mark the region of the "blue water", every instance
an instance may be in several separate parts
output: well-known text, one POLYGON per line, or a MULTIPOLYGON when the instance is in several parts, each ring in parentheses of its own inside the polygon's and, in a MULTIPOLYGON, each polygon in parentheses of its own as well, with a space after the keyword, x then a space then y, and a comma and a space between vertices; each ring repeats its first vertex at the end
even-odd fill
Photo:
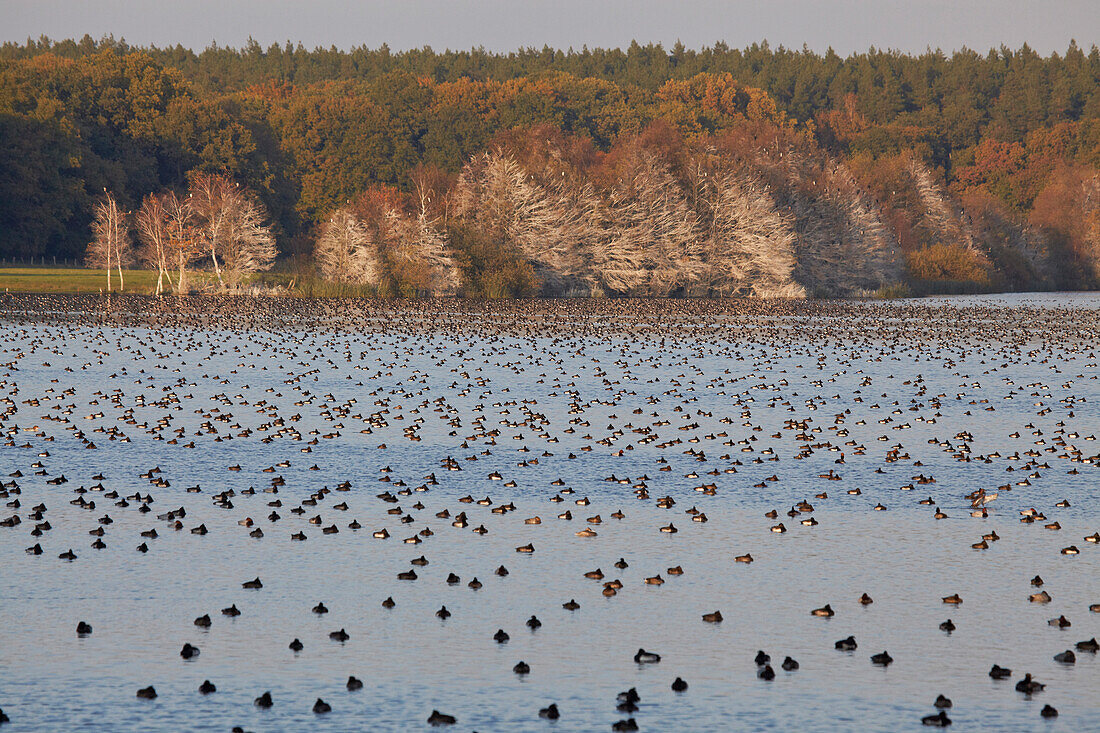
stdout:
POLYGON ((340 306, 248 320, 235 313, 180 314, 155 324, 126 314, 84 315, 57 298, 37 313, 7 302, 0 350, 0 389, 17 411, 0 421, 11 442, 0 453, 8 493, 1 517, 20 516, 22 524, 0 530, 0 707, 12 719, 4 730, 418 730, 434 708, 457 717, 456 730, 603 730, 631 715, 643 730, 919 730, 937 694, 950 696, 955 730, 1096 730, 1100 673, 1096 655, 1081 651, 1071 667, 1051 656, 1100 633, 1100 546, 1082 539, 1098 530, 1100 392, 1095 295, 1046 294, 749 309, 733 304, 572 304, 340 306), (971 517, 967 492, 1004 486, 985 519, 971 517), (597 567, 624 585, 613 598, 582 574, 597 567), (642 697, 637 713, 616 712, 615 695, 634 686, 642 697), (94 511, 73 506, 74 489, 100 484, 94 511), (1025 671, 1048 686, 1031 699, 1012 689, 1025 671), (759 681, 753 656, 770 652, 777 679, 759 681), (802 499, 812 503, 816 527, 784 513, 802 499), (105 496, 152 495, 149 514, 105 496), (430 560, 413 583, 395 578, 420 554, 430 560), (433 472, 439 483, 386 504, 376 494, 423 487, 433 472), (33 538, 31 512, 41 502, 51 529, 33 538), (181 506, 187 511, 180 532, 156 516, 181 506), (350 485, 292 513, 312 493, 348 481, 350 485), (1012 679, 997 683, 986 675, 993 662, 1013 669, 1012 679), (1036 573, 1054 601, 1029 603, 1036 573), (855 653, 836 652, 833 642, 852 633, 860 645, 855 653), (659 665, 635 665, 638 647, 662 654, 659 665), (470 516, 464 530, 435 515, 443 509, 470 516), (886 649, 896 661, 888 668, 873 667, 868 656, 886 649), (156 487, 140 475, 156 466, 171 486, 156 487), (993 530, 1002 538, 982 552, 969 547, 993 530), (1033 507, 1048 519, 1022 525, 1019 511, 1033 507), (102 526, 106 549, 93 550, 88 532, 102 526), (251 700, 269 689, 276 705, 262 711, 251 700), (555 723, 537 717, 553 701, 563 714, 555 723), (232 508, 216 507, 210 497, 230 488, 232 508), (247 516, 265 532, 259 540, 237 522, 247 516), (185 641, 202 649, 190 662, 178 654, 185 641), (597 537, 575 537, 598 514, 597 537), (837 611, 832 619, 809 615, 827 602, 837 611), (333 706, 326 716, 311 712, 318 696, 333 706), (799 671, 778 670, 786 654, 799 660, 799 671), (433 533, 416 546, 401 542, 426 528, 433 533), (152 683, 157 700, 137 699, 136 690, 152 683), (1046 622, 1064 613, 1073 626, 1058 630, 1046 622), (678 675, 691 685, 682 695, 668 688, 678 675), (364 680, 362 691, 345 690, 348 674, 364 680), (949 616, 959 628, 950 636, 937 628, 949 616), (218 685, 212 696, 196 692, 206 678, 218 685), (1053 721, 1038 716, 1045 703, 1059 709, 1053 721), (192 624, 204 612, 214 621, 207 631, 192 624), (523 622, 534 613, 544 625, 532 633, 523 622), (714 609, 725 617, 719 625, 700 621, 714 609), (343 644, 327 637, 342 627, 351 637, 343 644), (520 659, 531 665, 529 676, 511 672, 520 659), (502 646, 491 637, 501 627, 512 637, 502 646), (517 510, 501 515, 489 510, 510 501, 517 510), (928 496, 949 516, 934 520, 928 496), (261 591, 240 587, 259 575, 261 591), (78 639, 80 619, 95 631, 78 639), (690 521, 693 505, 710 521, 690 521), (467 494, 492 506, 458 502, 467 494), (242 616, 221 616, 234 603, 242 616))

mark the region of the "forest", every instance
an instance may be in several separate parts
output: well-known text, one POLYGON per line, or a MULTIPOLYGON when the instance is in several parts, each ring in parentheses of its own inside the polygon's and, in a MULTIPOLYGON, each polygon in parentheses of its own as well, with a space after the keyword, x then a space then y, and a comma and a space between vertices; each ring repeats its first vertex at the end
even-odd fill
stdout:
POLYGON ((221 287, 240 285, 250 272, 273 268, 355 293, 383 295, 829 297, 891 293, 1100 288, 1100 50, 1075 46, 1043 58, 1029 48, 912 55, 874 49, 847 57, 760 45, 738 50, 720 44, 700 50, 633 44, 627 49, 526 49, 513 53, 283 47, 135 48, 120 40, 32 40, 0 46, 0 259, 56 257, 121 268, 131 236, 139 259, 165 276, 169 287, 186 290, 185 264, 214 272, 221 287))

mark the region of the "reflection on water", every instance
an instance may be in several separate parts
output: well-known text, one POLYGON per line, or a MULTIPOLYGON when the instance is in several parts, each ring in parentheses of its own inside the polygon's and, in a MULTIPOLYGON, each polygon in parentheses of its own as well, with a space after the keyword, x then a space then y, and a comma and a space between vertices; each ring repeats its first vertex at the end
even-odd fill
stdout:
POLYGON ((55 300, 47 317, 7 301, 3 340, 5 518, 18 515, 20 524, 0 528, 0 704, 14 730, 399 730, 424 728, 433 708, 457 717, 459 730, 603 730, 629 716, 644 730, 891 730, 919 728, 938 694, 946 694, 957 730, 1084 730, 1094 726, 1100 677, 1096 655, 1080 651, 1072 667, 1051 657, 1099 633, 1100 547, 1083 539, 1100 529, 1093 506, 1100 486, 1096 295, 978 296, 912 304, 819 304, 747 312, 730 305, 607 305, 595 312, 564 304, 373 312, 282 312, 280 326, 229 316, 176 313, 159 325, 117 317, 108 326, 55 300), (972 518, 966 494, 979 488, 1000 492, 985 518, 972 518), (615 695, 634 686, 642 696, 636 713, 616 712, 615 695), (1012 688, 1025 671, 1048 686, 1031 700, 1012 688), (597 569, 623 585, 612 598, 583 573, 597 569), (777 678, 757 680, 756 651, 769 652, 777 678), (396 579, 421 554, 429 560, 412 582, 396 579), (1038 573, 1053 602, 1028 603, 1038 573), (1012 679, 997 683, 986 674, 993 662, 1013 669, 1012 679), (662 654, 659 665, 634 664, 639 647, 662 654), (158 514, 185 507, 179 530, 158 514), (554 723, 537 716, 552 701, 563 713, 554 723), (1019 511, 1033 507, 1047 518, 1024 525, 1019 511), (856 652, 835 651, 833 642, 852 634, 856 652), (869 655, 887 649, 895 662, 883 669, 869 655), (808 612, 828 602, 837 616, 816 619, 808 612), (251 704, 265 690, 276 704, 266 711, 251 704), (138 700, 134 692, 152 683, 158 699, 138 700), (202 649, 190 662, 178 654, 185 642, 202 649), (970 547, 993 531, 1000 538, 981 551, 970 547), (788 654, 801 664, 793 673, 777 669, 788 654), (317 697, 333 706, 326 716, 311 712, 317 697), (364 680, 362 691, 345 690, 349 674, 364 680), (680 695, 669 688, 678 675, 691 685, 680 695), (1056 720, 1039 717, 1045 703, 1060 711, 1056 720), (196 690, 208 678, 218 691, 205 697, 196 690), (257 576, 264 588, 246 591, 240 584, 257 576), (958 627, 950 636, 937 627, 949 617, 958 627), (814 510, 787 516, 804 499, 814 510), (230 489, 229 508, 212 500, 230 489), (100 527, 105 549, 90 547, 100 527), (94 633, 77 638, 81 619, 94 633), (718 609, 722 623, 701 622, 718 609), (463 510, 469 526, 451 526, 463 510), (1072 627, 1049 626, 1061 614, 1072 627), (532 673, 512 673, 522 659, 532 673))

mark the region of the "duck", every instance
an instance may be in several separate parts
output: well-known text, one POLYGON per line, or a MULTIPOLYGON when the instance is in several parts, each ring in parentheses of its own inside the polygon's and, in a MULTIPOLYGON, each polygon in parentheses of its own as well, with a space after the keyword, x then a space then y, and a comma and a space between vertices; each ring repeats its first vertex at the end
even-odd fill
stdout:
POLYGON ((770 664, 764 664, 757 672, 758 678, 767 681, 773 680, 776 675, 770 664))
POLYGON ((457 722, 455 716, 442 713, 437 710, 433 710, 426 721, 431 725, 434 726, 453 725, 457 722))
POLYGON ((838 641, 834 645, 835 649, 843 651, 853 651, 857 649, 857 643, 853 635, 838 641))
POLYGON ((539 717, 542 718, 552 720, 556 720, 560 718, 560 713, 556 704, 557 703, 551 703, 550 705, 539 710, 539 717))
POLYGON ((706 613, 702 615, 702 621, 710 623, 719 623, 723 621, 723 617, 720 611, 717 610, 712 613, 706 613))
POLYGON ((530 673, 530 666, 525 662, 521 660, 513 668, 513 673, 520 675, 525 675, 530 673))
POLYGON ((296 653, 302 651, 304 645, 299 639, 295 638, 287 647, 296 653))
POLYGON ((332 711, 331 706, 320 698, 317 699, 313 706, 312 711, 316 714, 326 714, 332 711))
POLYGON ((264 587, 260 578, 257 577, 252 580, 246 581, 242 583, 242 588, 247 589, 260 589, 264 587))
POLYGON ((340 630, 328 633, 330 639, 338 642, 343 643, 349 640, 351 636, 345 631, 342 627, 340 630))
POLYGON ((989 671, 989 676, 994 679, 997 680, 1005 679, 1011 676, 1012 673, 1010 669, 1001 667, 995 663, 989 671))
POLYGON ((346 685, 347 690, 352 691, 356 691, 362 689, 364 685, 363 681, 353 675, 348 678, 346 685))
POLYGON ((862 605, 868 605, 873 603, 873 599, 866 593, 863 593, 857 601, 862 605))
POLYGON ((754 658, 754 661, 757 666, 761 666, 768 663, 770 660, 770 655, 762 650, 758 650, 758 651, 754 658))
POLYGON ((200 655, 200 650, 189 643, 185 643, 180 651, 180 655, 184 660, 189 660, 200 655))
POLYGON ((221 613, 225 616, 230 617, 241 616, 241 612, 234 604, 229 607, 222 609, 221 613))
POLYGON ((753 563, 754 559, 751 554, 747 553, 746 554, 737 556, 735 558, 735 562, 742 563, 753 563))
POLYGON ((617 721, 612 724, 612 731, 617 732, 625 732, 638 731, 639 729, 638 725, 634 718, 629 718, 617 721))
POLYGON ((580 604, 573 599, 569 599, 571 600, 562 604, 564 609, 572 611, 576 610, 580 608, 580 604))
POLYGON ((958 605, 962 603, 963 599, 957 593, 942 598, 943 604, 958 605))
POLYGON ((1041 709, 1040 713, 1041 717, 1046 718, 1053 718, 1058 716, 1058 711, 1052 706, 1047 704, 1041 709))
POLYGON ((1095 637, 1088 640, 1076 642, 1076 650, 1094 653, 1100 652, 1100 644, 1095 637))
POLYGON ((680 677, 676 677, 672 683, 671 688, 674 692, 678 692, 678 693, 686 691, 688 688, 688 683, 680 677))
POLYGON ((216 692, 216 686, 209 680, 204 680, 204 682, 199 686, 198 690, 201 694, 206 695, 211 694, 216 692))
POLYGON ((936 714, 925 716, 921 718, 922 725, 934 727, 945 727, 949 726, 953 723, 943 710, 939 710, 936 714))
POLYGON ((1045 685, 1034 680, 1031 673, 1026 673, 1023 679, 1020 680, 1016 685, 1015 689, 1027 695, 1031 695, 1040 692, 1044 689, 1045 685))
POLYGON ((84 621, 80 621, 77 625, 76 632, 78 636, 86 636, 92 634, 92 626, 84 621))
POLYGON ((633 658, 635 663, 644 664, 657 663, 661 661, 661 657, 659 654, 645 651, 643 648, 639 648, 633 658))
POLYGON ((266 691, 258 697, 254 699, 254 705, 261 708, 267 709, 273 707, 273 700, 270 691, 266 691))
POLYGON ((524 623, 529 629, 536 630, 542 626, 542 622, 535 615, 531 615, 529 619, 524 623))
POLYGON ((148 699, 154 699, 157 697, 157 693, 154 687, 150 685, 150 686, 143 688, 139 689, 136 694, 137 698, 148 699))
POLYGON ((941 694, 937 696, 937 697, 933 704, 935 708, 942 709, 950 709, 953 705, 952 700, 941 694))
POLYGON ((940 630, 944 631, 949 633, 954 631, 956 628, 955 624, 953 623, 951 619, 947 619, 947 620, 939 625, 940 630))
POLYGON ((791 657, 790 656, 786 656, 781 664, 781 668, 785 671, 793 671, 799 669, 800 666, 798 662, 791 657))
POLYGON ((893 662, 893 659, 886 650, 881 653, 872 655, 870 658, 873 664, 881 666, 887 666, 893 662))
POLYGON ((498 631, 493 635, 493 639, 499 644, 502 644, 508 642, 510 638, 509 634, 502 629, 498 629, 498 631))
POLYGON ((1053 656, 1054 661, 1063 664, 1072 665, 1076 663, 1076 656, 1073 651, 1068 649, 1053 656))
POLYGON ((818 608, 811 611, 811 615, 818 617, 833 617, 835 613, 830 604, 826 604, 822 607, 818 608))

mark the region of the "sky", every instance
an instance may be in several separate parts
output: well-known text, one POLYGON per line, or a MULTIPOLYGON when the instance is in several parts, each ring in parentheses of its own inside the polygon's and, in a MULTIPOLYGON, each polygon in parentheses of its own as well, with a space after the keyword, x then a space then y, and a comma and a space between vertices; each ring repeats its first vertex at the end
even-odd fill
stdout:
POLYGON ((1004 45, 1015 49, 1026 43, 1044 55, 1065 50, 1072 38, 1085 49, 1100 43, 1100 0, 674 0, 229 0, 0 0, 0 41, 20 42, 45 35, 54 39, 113 36, 134 45, 182 45, 199 51, 213 43, 240 48, 253 38, 263 46, 290 41, 308 47, 377 47, 386 42, 394 51, 429 46, 437 50, 481 47, 497 52, 527 47, 625 47, 633 40, 699 48, 720 41, 737 48, 766 40, 773 46, 824 51, 830 47, 842 55, 876 48, 918 53, 928 48, 952 51, 963 47, 984 51, 1004 45))

